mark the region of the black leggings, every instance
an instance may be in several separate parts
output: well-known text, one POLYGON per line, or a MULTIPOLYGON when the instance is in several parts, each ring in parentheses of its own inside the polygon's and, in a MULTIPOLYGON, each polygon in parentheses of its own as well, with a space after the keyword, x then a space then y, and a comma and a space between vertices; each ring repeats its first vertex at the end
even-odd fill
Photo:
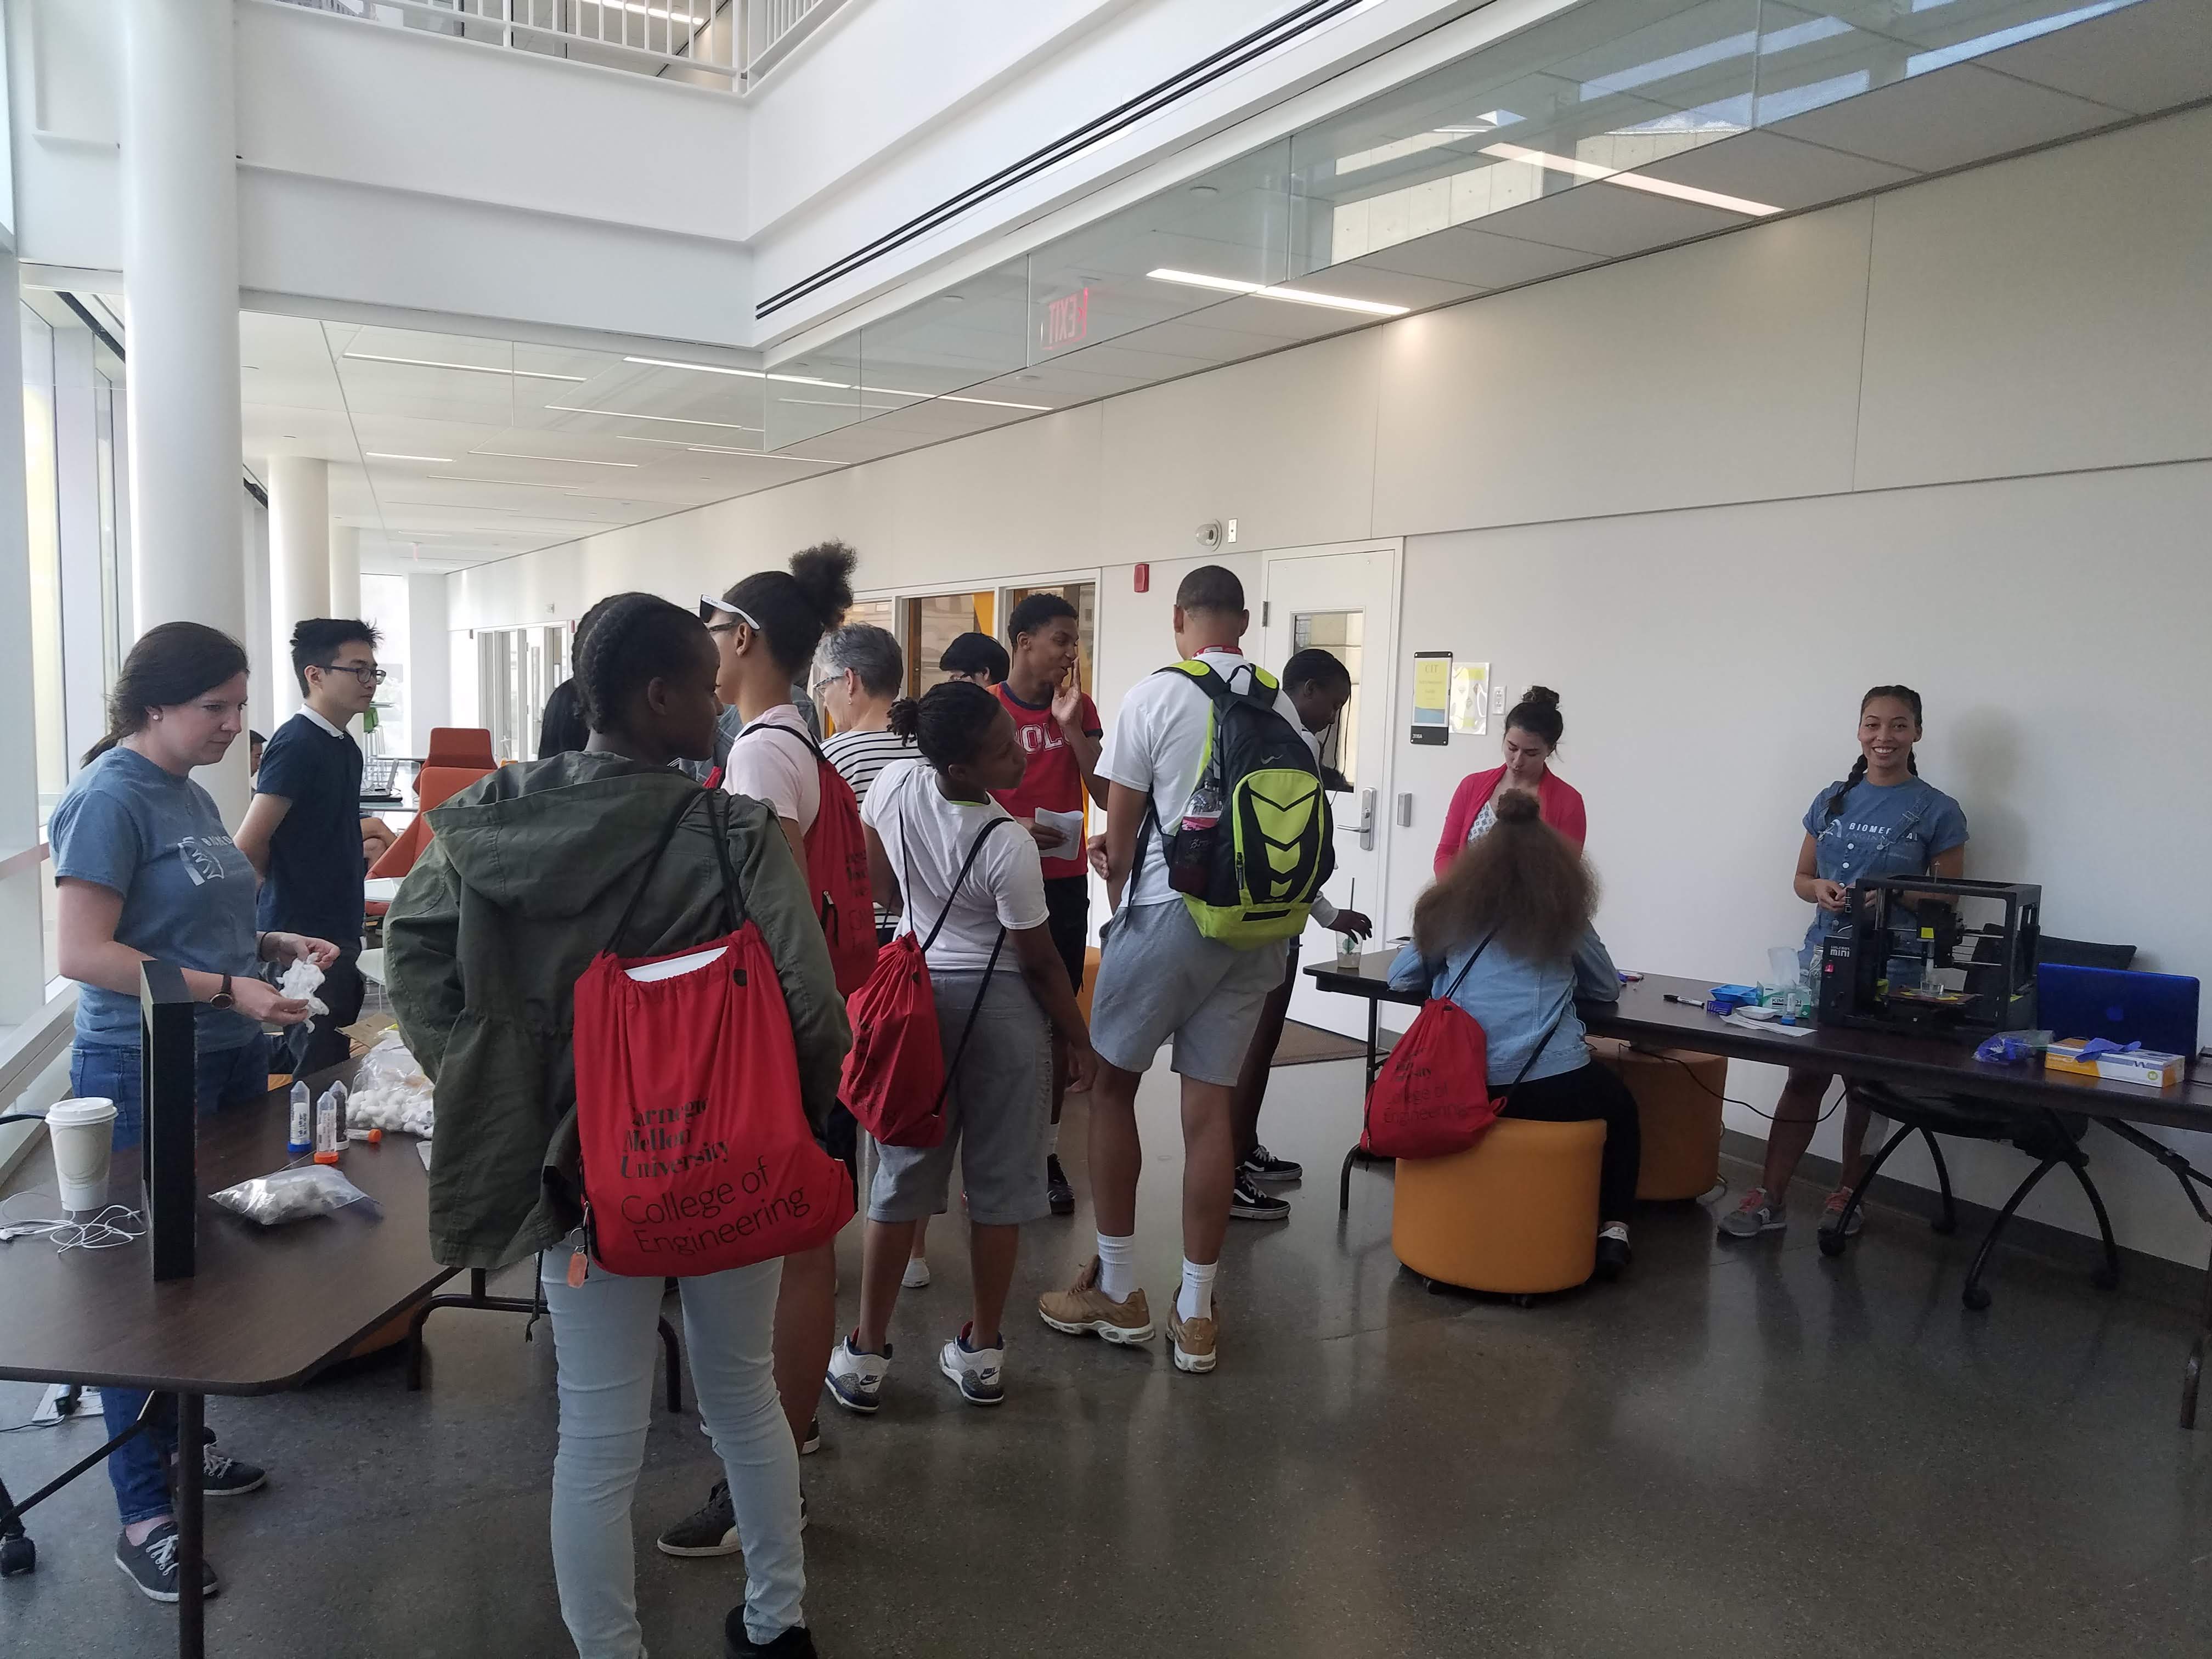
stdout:
POLYGON ((1547 1078, 1524 1081, 1514 1089, 1500 1115, 1558 1123, 1601 1118, 1607 1127, 1601 1163, 1600 1212, 1601 1222, 1627 1222, 1634 1199, 1640 1163, 1640 1125, 1634 1097, 1615 1073, 1594 1060, 1576 1070, 1547 1078))

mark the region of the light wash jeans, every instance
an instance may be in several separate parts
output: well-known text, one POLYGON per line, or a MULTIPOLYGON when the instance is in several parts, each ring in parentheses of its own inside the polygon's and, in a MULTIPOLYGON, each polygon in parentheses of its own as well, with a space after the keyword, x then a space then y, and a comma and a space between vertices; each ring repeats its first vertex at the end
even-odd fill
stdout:
MULTIPOLYGON (((644 1650, 636 1610, 631 1510, 653 1406, 663 1279, 618 1276, 593 1263, 580 1288, 567 1284, 574 1236, 544 1257, 543 1281, 556 1339, 561 1418, 552 1489, 551 1542, 562 1616, 581 1659, 642 1659, 644 1650)), ((747 1571, 745 1625, 751 1639, 764 1644, 803 1622, 804 1570, 797 1451, 775 1389, 771 1360, 773 1321, 782 1264, 772 1261, 680 1280, 686 1351, 700 1412, 727 1477, 747 1571)))

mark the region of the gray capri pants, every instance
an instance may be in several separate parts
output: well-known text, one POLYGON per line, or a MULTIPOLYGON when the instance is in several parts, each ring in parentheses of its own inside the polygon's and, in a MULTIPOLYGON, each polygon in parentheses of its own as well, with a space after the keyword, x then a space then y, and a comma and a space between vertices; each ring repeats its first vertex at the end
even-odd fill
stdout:
MULTIPOLYGON (((987 1225, 1018 1225, 1048 1214, 1044 1168, 1050 1130, 1052 1049, 1048 1022, 1019 972, 995 972, 945 1097, 945 1139, 930 1149, 881 1146, 867 1208, 871 1221, 891 1223, 916 1221, 946 1212, 956 1151, 959 1156, 970 1220, 987 1225)), ((979 970, 932 973, 943 1051, 950 1067, 985 975, 979 970)))

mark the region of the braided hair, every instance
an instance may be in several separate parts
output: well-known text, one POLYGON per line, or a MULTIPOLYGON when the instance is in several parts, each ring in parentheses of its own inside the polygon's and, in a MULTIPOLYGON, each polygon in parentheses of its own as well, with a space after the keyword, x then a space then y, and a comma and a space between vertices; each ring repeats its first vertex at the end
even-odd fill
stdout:
POLYGON ((850 577, 858 560, 855 552, 842 542, 829 541, 805 550, 791 557, 788 570, 760 571, 742 580, 727 591, 723 599, 756 621, 775 664, 795 679, 806 670, 825 634, 838 625, 854 601, 850 577))
POLYGON ((942 776, 952 766, 971 761, 1004 707, 992 691, 971 681, 947 681, 931 689, 921 700, 902 699, 889 710, 889 728, 892 734, 915 744, 924 760, 942 776))
MULTIPOLYGON (((1900 684, 1872 687, 1861 700, 1861 715, 1875 701, 1887 698, 1902 702, 1911 711, 1917 728, 1923 723, 1923 702, 1919 693, 1900 684)), ((1863 750, 1844 779, 1829 797, 1825 808, 1825 822, 1832 823, 1842 814, 1849 792, 1866 777, 1869 765, 1863 750)), ((1917 754, 1908 750, 1907 765, 1911 775, 1918 776, 1917 754)))
POLYGON ((696 615, 653 594, 630 591, 602 601, 589 632, 584 636, 575 673, 588 725, 594 732, 611 732, 625 713, 632 698, 683 660, 686 651, 697 649, 692 640, 705 630, 696 615))

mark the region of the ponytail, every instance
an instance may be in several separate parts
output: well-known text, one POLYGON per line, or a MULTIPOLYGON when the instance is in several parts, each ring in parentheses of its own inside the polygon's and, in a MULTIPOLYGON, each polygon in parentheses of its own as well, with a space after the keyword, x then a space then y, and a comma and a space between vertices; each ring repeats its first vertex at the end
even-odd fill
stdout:
POLYGON ((108 732, 82 758, 88 766, 125 738, 145 729, 153 709, 187 703, 249 670, 245 647, 225 634, 198 623, 175 622, 157 625, 141 636, 128 653, 108 698, 108 732))

